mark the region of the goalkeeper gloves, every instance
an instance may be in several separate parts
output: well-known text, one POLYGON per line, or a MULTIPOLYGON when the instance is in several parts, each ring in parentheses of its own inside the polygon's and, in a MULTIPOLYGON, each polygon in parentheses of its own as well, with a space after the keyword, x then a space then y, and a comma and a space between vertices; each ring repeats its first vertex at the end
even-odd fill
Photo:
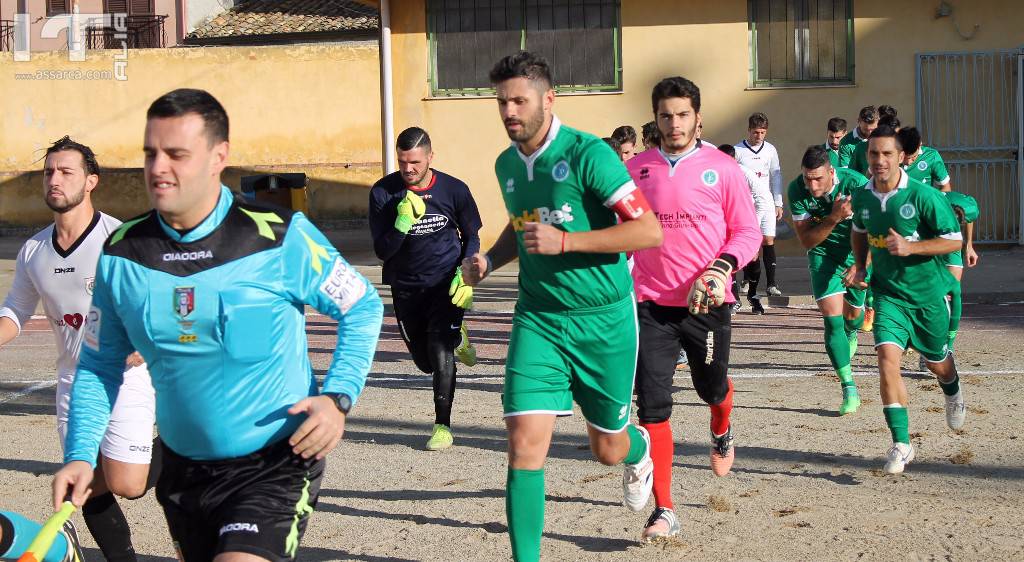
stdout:
POLYGON ((450 285, 449 294, 452 297, 451 302, 458 307, 465 309, 471 308, 473 300, 473 290, 472 286, 465 284, 463 280, 461 267, 459 267, 450 285))
POLYGON ((425 213, 425 204, 422 198, 409 189, 404 197, 399 203, 397 207, 397 217, 394 225, 396 229, 404 234, 407 234, 412 225, 419 221, 425 213))
POLYGON ((722 258, 714 260, 708 267, 705 272, 696 279, 691 287, 688 297, 689 309, 690 314, 707 314, 710 308, 718 307, 724 304, 730 277, 733 269, 730 263, 722 258))

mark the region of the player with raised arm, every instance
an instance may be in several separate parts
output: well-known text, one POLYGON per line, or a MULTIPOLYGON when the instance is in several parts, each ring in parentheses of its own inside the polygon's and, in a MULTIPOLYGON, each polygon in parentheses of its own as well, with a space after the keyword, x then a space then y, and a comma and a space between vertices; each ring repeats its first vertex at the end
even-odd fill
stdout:
POLYGON ((471 286, 514 259, 519 258, 519 295, 513 319, 502 400, 508 436, 508 469, 506 489, 506 507, 513 558, 518 561, 538 561, 544 524, 545 485, 544 466, 557 416, 571 415, 574 400, 583 412, 593 455, 605 465, 624 464, 624 504, 635 512, 644 508, 651 494, 652 468, 646 431, 629 422, 637 348, 636 314, 632 283, 623 253, 661 244, 661 227, 618 157, 600 138, 563 125, 552 111, 555 98, 550 68, 544 59, 527 51, 500 59, 491 72, 501 118, 512 144, 496 158, 495 170, 510 222, 487 253, 470 256, 463 262, 463 277, 471 286))
POLYGON ((177 89, 156 99, 148 108, 143 147, 146 190, 155 209, 122 224, 105 243, 97 268, 92 304, 86 316, 81 355, 72 392, 64 465, 53 478, 54 509, 68 496, 79 506, 89 494, 97 452, 123 377, 124 356, 136 348, 150 363, 165 465, 155 490, 180 559, 225 562, 293 559, 317 499, 327 456, 342 439, 346 416, 363 389, 379 335, 383 308, 374 286, 350 266, 302 213, 250 202, 234 194, 220 181, 229 153, 227 112, 213 96, 203 90, 177 89), (305 309, 308 305, 338 321, 336 349, 321 385, 314 377, 305 332, 305 309))
POLYGON ((637 295, 640 338, 636 378, 638 415, 641 426, 649 432, 654 470, 655 507, 641 536, 646 540, 678 534, 680 528, 671 497, 674 441, 670 422, 675 360, 682 348, 688 355, 693 388, 710 409, 710 465, 716 477, 728 474, 735 456, 734 437, 730 419, 734 390, 728 375, 731 332, 732 272, 755 257, 762 239, 746 177, 733 159, 717 149, 707 150, 697 138, 701 104, 699 87, 684 77, 670 77, 659 82, 652 91, 652 108, 660 131, 661 147, 641 154, 627 164, 631 176, 645 198, 655 210, 665 236, 663 245, 634 252, 633 277, 637 295))
POLYGON ((843 396, 839 414, 844 415, 856 412, 861 403, 852 374, 851 361, 857 347, 857 333, 863 322, 865 289, 844 286, 844 275, 854 262, 850 240, 853 193, 867 183, 867 178, 852 170, 832 167, 828 148, 816 145, 806 149, 801 162, 802 173, 788 185, 788 198, 796 232, 801 244, 806 250, 813 294, 824 322, 825 347, 828 358, 840 381, 843 396))
MULTIPOLYGON (((43 173, 45 202, 53 212, 54 222, 26 242, 17 256, 13 285, 0 311, 0 344, 6 344, 17 337, 40 301, 56 338, 58 352, 56 406, 57 428, 61 445, 65 450, 71 392, 94 286, 97 262, 104 242, 121 224, 119 220, 95 210, 90 197, 99 184, 101 172, 93 150, 65 136, 46 149, 43 173)), ((86 524, 105 557, 114 562, 137 560, 127 520, 115 499, 114 494, 130 499, 142 497, 160 472, 160 452, 153 454, 154 394, 148 370, 139 354, 128 351, 120 360, 124 381, 101 442, 96 479, 92 494, 82 509, 86 524)))

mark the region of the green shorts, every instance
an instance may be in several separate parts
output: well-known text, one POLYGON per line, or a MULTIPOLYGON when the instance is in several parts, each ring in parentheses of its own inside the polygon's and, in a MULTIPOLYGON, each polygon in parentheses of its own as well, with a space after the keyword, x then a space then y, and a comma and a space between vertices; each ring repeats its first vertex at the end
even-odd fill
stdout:
MULTIPOLYGON (((816 302, 833 295, 843 294, 845 302, 856 308, 863 308, 867 289, 858 289, 844 286, 843 280, 846 270, 853 265, 854 261, 852 254, 843 264, 830 257, 813 254, 808 254, 808 265, 810 274, 812 290, 816 302)), ((869 266, 868 280, 870 280, 870 268, 869 266)))
POLYGON ((589 309, 552 312, 529 311, 517 306, 513 321, 507 360, 503 396, 505 417, 539 413, 571 416, 573 400, 579 405, 586 420, 598 430, 613 433, 623 431, 629 422, 638 347, 637 319, 634 300, 631 295, 619 302, 589 309))
POLYGON ((950 312, 946 300, 943 298, 919 308, 909 308, 881 294, 876 294, 875 305, 876 316, 873 330, 876 348, 881 345, 890 344, 897 346, 904 350, 910 347, 916 350, 927 360, 933 362, 943 362, 948 355, 948 336, 950 312))
POLYGON ((963 268, 964 264, 961 250, 940 256, 940 262, 947 267, 956 267, 963 268))

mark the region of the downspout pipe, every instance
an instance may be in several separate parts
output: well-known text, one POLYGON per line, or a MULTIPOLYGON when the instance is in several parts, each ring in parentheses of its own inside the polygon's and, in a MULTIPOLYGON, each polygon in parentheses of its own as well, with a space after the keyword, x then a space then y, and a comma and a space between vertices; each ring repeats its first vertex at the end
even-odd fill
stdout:
POLYGON ((384 174, 390 174, 397 170, 395 151, 394 122, 394 105, 392 75, 392 61, 390 15, 390 0, 380 0, 380 41, 379 48, 382 120, 382 162, 384 166, 384 174))

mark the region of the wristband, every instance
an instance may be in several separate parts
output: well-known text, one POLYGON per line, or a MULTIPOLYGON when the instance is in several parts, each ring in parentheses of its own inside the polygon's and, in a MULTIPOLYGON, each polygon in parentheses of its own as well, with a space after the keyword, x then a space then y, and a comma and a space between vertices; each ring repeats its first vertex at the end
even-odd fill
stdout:
POLYGON ((564 254, 565 252, 565 244, 567 233, 566 231, 562 231, 561 240, 561 249, 560 254, 564 254))

